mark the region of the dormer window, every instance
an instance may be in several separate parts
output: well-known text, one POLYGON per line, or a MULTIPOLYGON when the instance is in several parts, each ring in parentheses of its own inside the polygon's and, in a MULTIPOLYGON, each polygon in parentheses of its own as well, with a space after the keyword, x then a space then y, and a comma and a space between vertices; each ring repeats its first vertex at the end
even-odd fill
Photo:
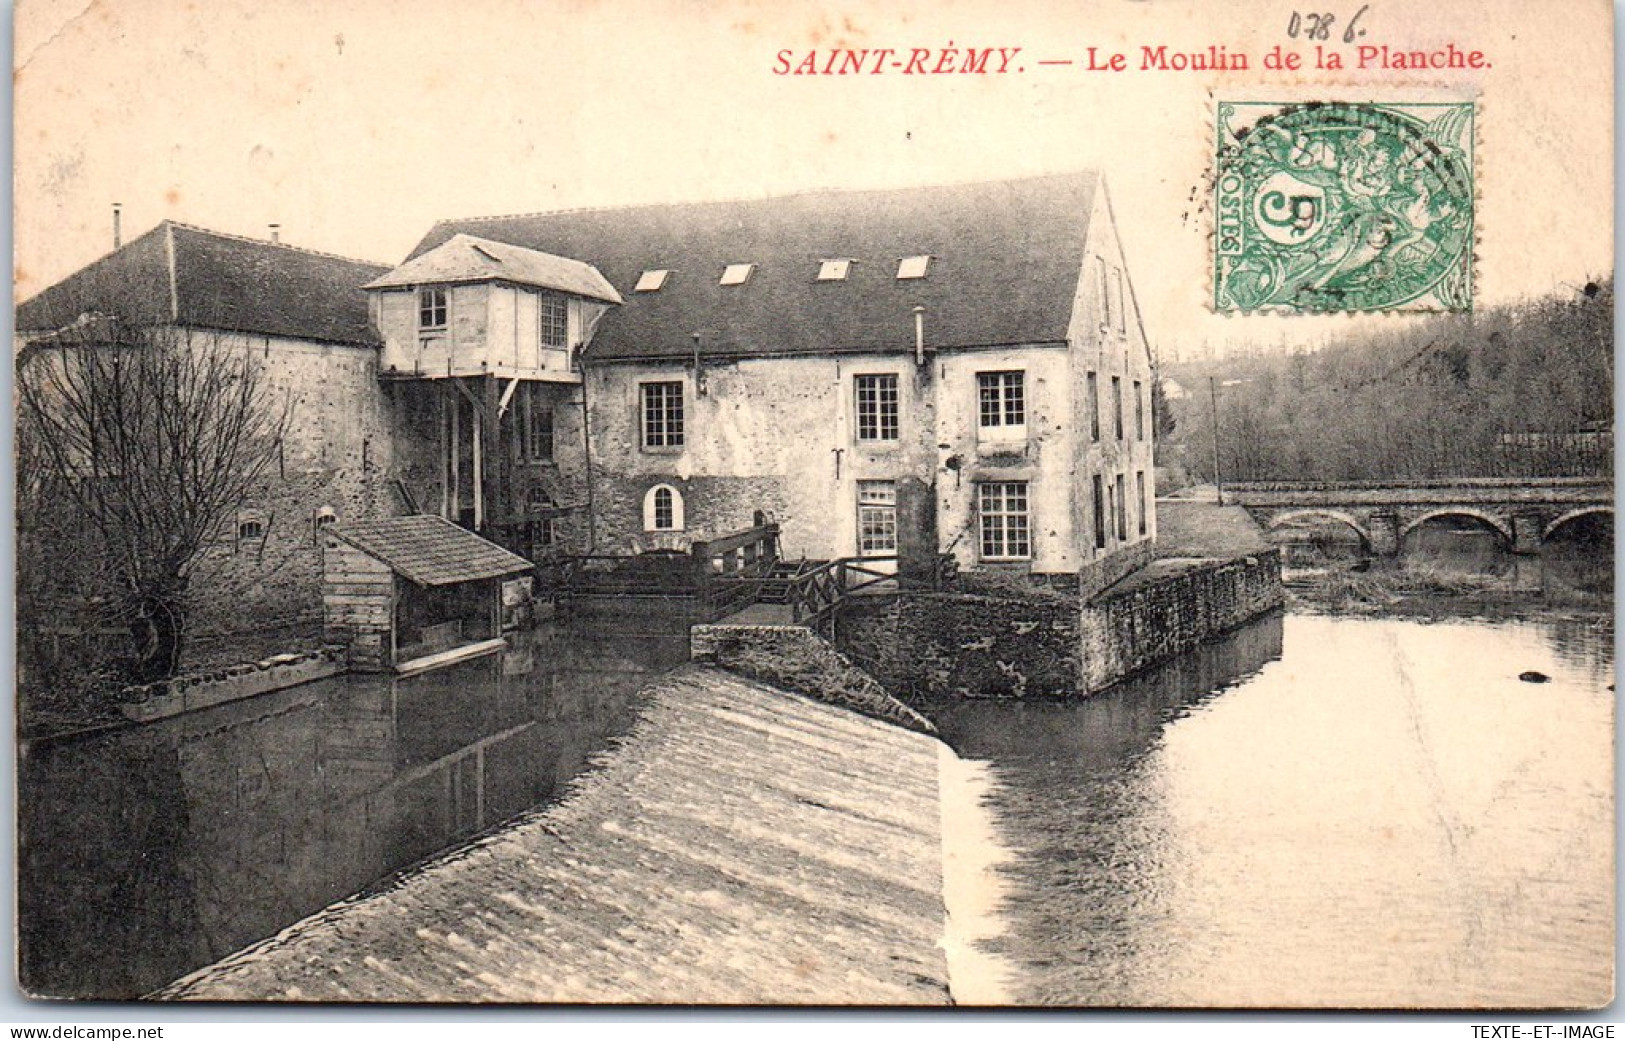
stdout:
POLYGON ((642 272, 633 290, 640 293, 660 291, 665 284, 670 273, 670 269, 650 269, 642 272))
POLYGON ((822 261, 817 276, 817 281, 842 281, 846 279, 852 262, 850 259, 833 259, 822 261))
POLYGON ((926 276, 931 257, 927 255, 920 255, 900 259, 897 275, 897 280, 920 279, 926 276))
POLYGON ((447 324, 448 306, 448 291, 442 287, 423 287, 418 290, 418 322, 420 331, 431 331, 444 330, 447 324))
POLYGON ((720 279, 719 285, 727 286, 744 284, 752 275, 755 265, 750 263, 727 264, 720 279))
POLYGON ((568 345, 568 304, 564 298, 549 294, 540 294, 538 298, 538 325, 540 346, 545 349, 565 349, 568 345))

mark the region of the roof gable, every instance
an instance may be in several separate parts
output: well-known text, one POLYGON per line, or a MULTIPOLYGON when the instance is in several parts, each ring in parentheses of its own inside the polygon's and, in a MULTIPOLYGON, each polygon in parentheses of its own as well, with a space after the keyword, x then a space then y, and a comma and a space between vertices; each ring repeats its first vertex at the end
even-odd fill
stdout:
POLYGON ((22 331, 54 330, 69 325, 85 312, 99 312, 142 324, 174 322, 185 326, 349 344, 374 345, 379 341, 372 329, 362 284, 384 273, 387 267, 269 242, 239 237, 167 221, 18 306, 16 327, 22 331))
POLYGON ((500 281, 543 288, 615 304, 621 303, 621 298, 612 285, 592 266, 580 261, 510 244, 459 233, 437 247, 415 256, 382 277, 367 283, 366 289, 398 288, 429 284, 500 281))
POLYGON ((437 516, 428 515, 398 517, 359 521, 328 529, 328 533, 381 561, 397 573, 421 586, 432 587, 500 577, 530 570, 533 566, 529 561, 471 532, 437 516))
POLYGON ((771 355, 912 351, 915 306, 924 306, 926 345, 936 348, 1065 342, 1099 175, 1083 173, 1006 182, 885 191, 819 192, 761 200, 566 212, 441 222, 412 253, 418 258, 461 233, 579 259, 600 271, 625 299, 599 326, 588 356, 595 359, 691 357, 696 333, 708 355, 771 355), (931 256, 925 278, 900 280, 895 276, 902 257, 931 256), (641 274, 653 268, 672 272, 657 292, 633 292, 641 274), (846 279, 818 281, 822 260, 852 259, 846 279), (751 276, 740 285, 718 284, 729 264, 754 264, 751 276))

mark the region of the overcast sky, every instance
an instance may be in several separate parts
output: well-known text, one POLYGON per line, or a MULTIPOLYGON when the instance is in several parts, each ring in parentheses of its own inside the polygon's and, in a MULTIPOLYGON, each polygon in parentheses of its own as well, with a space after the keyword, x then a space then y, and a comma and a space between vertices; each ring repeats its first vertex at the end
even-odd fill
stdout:
MULTIPOLYGON (((398 262, 437 218, 596 206, 757 196, 821 187, 857 188, 1000 179, 1096 166, 1105 171, 1148 332, 1159 347, 1242 340, 1300 342, 1350 328, 1346 319, 1220 318, 1207 312, 1208 216, 1204 206, 1213 95, 1300 90, 1304 74, 1264 71, 1256 60, 1276 43, 1307 49, 1286 34, 1290 3, 1130 2, 773 2, 302 0, 22 0, 16 26, 16 293, 23 299, 111 248, 111 203, 122 202, 126 240, 167 218, 256 237, 280 221, 284 242, 384 262, 398 262), (778 52, 840 47, 941 48, 1022 47, 1007 75, 796 77, 773 74, 778 52), (1198 51, 1212 42, 1255 58, 1251 73, 1138 72, 1141 43, 1198 51), (1087 47, 1128 52, 1128 73, 1036 64, 1039 59, 1083 59, 1087 47)), ((1493 64, 1486 72, 1337 72, 1338 89, 1401 97, 1429 90, 1480 93, 1480 303, 1545 294, 1612 270, 1612 86, 1610 6, 1596 0, 1551 6, 1511 0, 1383 0, 1361 17, 1362 42, 1483 49, 1493 64)), ((1348 18, 1360 4, 1317 4, 1348 18)))

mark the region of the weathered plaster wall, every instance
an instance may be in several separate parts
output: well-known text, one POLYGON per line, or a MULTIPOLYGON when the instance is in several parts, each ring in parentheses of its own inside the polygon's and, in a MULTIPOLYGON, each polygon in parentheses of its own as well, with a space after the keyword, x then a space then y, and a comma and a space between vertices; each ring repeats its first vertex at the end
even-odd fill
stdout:
POLYGON ((1072 397, 1075 426, 1073 470, 1076 492, 1072 501, 1072 517, 1086 561, 1105 559, 1125 546, 1155 540, 1155 486, 1150 405, 1152 356, 1142 331, 1132 285, 1105 187, 1097 194, 1091 219, 1088 251, 1084 257, 1069 331, 1072 397), (1127 539, 1119 539, 1111 509, 1117 475, 1124 476, 1127 539), (1096 474, 1103 478, 1107 501, 1103 539, 1097 539, 1092 482, 1096 474), (1112 378, 1120 379, 1124 437, 1117 437, 1112 378), (1143 504, 1136 479, 1142 472, 1146 483, 1143 504), (1089 373, 1095 373, 1095 398, 1090 400, 1089 373), (1098 438, 1094 437, 1091 416, 1098 416, 1098 438), (1102 271, 1105 277, 1105 297, 1112 298, 1109 309, 1102 292, 1102 271), (1145 532, 1139 532, 1143 515, 1145 532))
POLYGON ((263 365, 273 401, 289 405, 291 418, 280 452, 246 503, 226 524, 198 561, 191 586, 193 613, 188 625, 194 634, 206 636, 320 619, 321 542, 317 528, 318 517, 331 513, 336 522, 406 512, 390 477, 396 472, 396 446, 412 443, 399 435, 377 379, 377 356, 374 348, 320 344, 280 338, 234 336, 223 341, 231 347, 247 351, 263 365), (241 524, 258 521, 261 537, 239 538, 241 524))
POLYGON ((1027 481, 1033 556, 1030 561, 1001 563, 994 566, 1041 573, 1074 572, 1082 562, 1070 509, 1075 492, 1067 433, 1073 421, 1066 348, 1059 345, 944 354, 935 359, 939 375, 938 442, 953 447, 943 455, 959 462, 938 480, 943 542, 963 570, 981 566, 976 496, 978 482, 1027 481), (978 373, 1022 371, 1026 406, 1025 436, 1017 440, 990 440, 978 426, 978 373))
POLYGON ((750 526, 753 510, 768 510, 782 524, 785 556, 823 558, 857 554, 856 501, 858 480, 929 480, 937 469, 930 368, 916 369, 911 355, 844 358, 747 359, 734 362, 707 362, 702 371, 703 395, 691 366, 676 364, 609 364, 588 368, 587 383, 600 551, 621 551, 644 539, 642 496, 656 484, 669 484, 683 494, 685 522, 681 543, 711 538, 750 526), (685 443, 681 449, 643 448, 639 423, 639 383, 680 380, 684 388, 685 443), (854 376, 896 373, 899 387, 899 438, 894 442, 858 442, 855 429, 854 376))

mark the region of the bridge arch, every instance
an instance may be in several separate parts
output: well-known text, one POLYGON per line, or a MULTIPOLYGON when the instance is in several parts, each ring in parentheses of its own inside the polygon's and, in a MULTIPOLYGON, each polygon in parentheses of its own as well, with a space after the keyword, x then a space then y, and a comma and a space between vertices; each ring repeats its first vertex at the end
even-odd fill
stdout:
POLYGON ((1399 542, 1402 547, 1407 536, 1430 520, 1446 517, 1461 516, 1478 520, 1498 533, 1504 541, 1504 549, 1511 549, 1515 544, 1515 537, 1509 522, 1488 512, 1471 507, 1459 506, 1447 506, 1425 512, 1403 525, 1399 532, 1399 542))
POLYGON ((1560 515, 1543 528, 1541 538, 1542 543, 1548 540, 1562 527, 1572 521, 1588 516, 1605 514, 1612 517, 1614 513, 1614 507, 1606 505, 1592 505, 1574 509, 1560 515))
POLYGON ((1274 531, 1294 521, 1313 518, 1334 520, 1350 528, 1359 536, 1362 551, 1368 553, 1372 552, 1372 540, 1369 531, 1351 514, 1338 509, 1315 507, 1305 507, 1284 510, 1272 516, 1268 524, 1268 530, 1274 531))

